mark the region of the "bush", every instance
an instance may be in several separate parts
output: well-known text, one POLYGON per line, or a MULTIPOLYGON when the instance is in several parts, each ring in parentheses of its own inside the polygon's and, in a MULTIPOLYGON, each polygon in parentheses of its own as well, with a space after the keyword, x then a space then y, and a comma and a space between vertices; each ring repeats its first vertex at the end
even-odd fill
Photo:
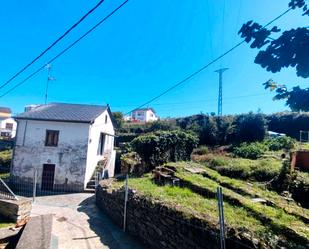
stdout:
POLYGON ((282 137, 277 137, 272 139, 268 139, 266 142, 270 150, 274 151, 285 150, 290 150, 294 148, 295 148, 296 142, 296 140, 290 137, 284 136, 280 136, 282 137))
POLYGON ((12 150, 4 150, 6 151, 1 151, 0 154, 0 171, 9 171, 10 165, 11 165, 12 155, 12 150))
POLYGON ((136 138, 131 142, 131 146, 134 151, 137 152, 149 169, 151 169, 155 167, 163 164, 167 162, 171 161, 175 162, 181 160, 189 160, 193 149, 197 146, 198 141, 197 137, 189 133, 181 131, 161 131, 140 136, 136 138))
POLYGON ((209 153, 209 150, 207 146, 201 146, 193 150, 193 154, 196 155, 204 155, 209 153))
POLYGON ((300 113, 292 112, 284 112, 280 113, 277 113, 269 115, 266 116, 266 117, 268 124, 268 130, 280 133, 283 133, 287 135, 296 139, 299 139, 299 135, 300 135, 299 131, 302 130, 307 131, 309 126, 309 113, 307 112, 300 113))
POLYGON ((236 125, 236 131, 235 136, 237 141, 240 142, 251 142, 260 141, 264 140, 264 139, 266 135, 266 120, 263 114, 255 114, 251 112, 252 113, 240 115, 236 118, 235 127, 236 125))
POLYGON ((262 143, 256 142, 252 143, 241 143, 238 147, 234 147, 233 152, 235 155, 243 158, 252 159, 257 159, 261 157, 265 152, 268 149, 266 145, 262 143))
POLYGON ((121 173, 124 174, 129 173, 135 176, 140 176, 145 172, 145 168, 141 161, 141 159, 137 153, 135 152, 128 152, 130 153, 123 154, 120 159, 121 161, 121 173))

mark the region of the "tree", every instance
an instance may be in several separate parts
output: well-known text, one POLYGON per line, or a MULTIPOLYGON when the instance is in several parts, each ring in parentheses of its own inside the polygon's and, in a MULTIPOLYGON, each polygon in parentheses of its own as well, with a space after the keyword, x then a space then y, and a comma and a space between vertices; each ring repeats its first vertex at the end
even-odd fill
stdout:
POLYGON ((117 127, 120 128, 124 125, 123 124, 124 121, 122 112, 113 112, 112 114, 117 127))
POLYGON ((239 115, 236 119, 235 124, 236 134, 236 140, 239 142, 250 142, 261 141, 265 138, 266 132, 266 120, 263 114, 260 113, 256 114, 249 112, 251 113, 239 115))
MULTIPOLYGON (((274 73, 278 72, 283 68, 292 67, 296 69, 296 73, 298 77, 309 78, 309 31, 308 27, 299 27, 294 29, 283 31, 280 36, 276 39, 269 37, 274 33, 278 33, 282 31, 279 28, 275 26, 269 29, 253 21, 247 21, 238 32, 247 43, 251 43, 250 47, 259 49, 260 50, 257 55, 254 62, 260 65, 268 71, 274 73), (261 49, 266 46, 264 50, 261 49)), ((289 91, 285 85, 274 83, 271 79, 264 84, 266 89, 270 89, 272 91, 276 90, 277 95, 274 98, 274 100, 282 99, 286 99, 286 103, 293 111, 309 110, 308 101, 304 101, 303 97, 309 99, 309 88, 302 89, 298 86, 294 87, 289 91)), ((309 10, 305 0, 291 0, 288 6, 292 9, 301 8, 303 12, 302 16, 309 16, 309 10)))

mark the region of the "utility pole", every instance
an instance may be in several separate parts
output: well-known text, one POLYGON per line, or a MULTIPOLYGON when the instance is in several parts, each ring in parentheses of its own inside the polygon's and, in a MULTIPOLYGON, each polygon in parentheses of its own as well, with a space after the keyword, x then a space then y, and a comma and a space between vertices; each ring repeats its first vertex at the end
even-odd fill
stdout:
POLYGON ((48 95, 48 91, 49 83, 50 81, 55 80, 55 78, 51 76, 51 64, 47 64, 46 67, 46 68, 48 72, 47 80, 46 84, 45 97, 45 104, 47 104, 48 95))
POLYGON ((218 104, 218 110, 217 115, 220 116, 222 115, 222 76, 223 72, 224 72, 229 69, 227 68, 222 68, 215 71, 215 72, 219 74, 219 87, 218 104))

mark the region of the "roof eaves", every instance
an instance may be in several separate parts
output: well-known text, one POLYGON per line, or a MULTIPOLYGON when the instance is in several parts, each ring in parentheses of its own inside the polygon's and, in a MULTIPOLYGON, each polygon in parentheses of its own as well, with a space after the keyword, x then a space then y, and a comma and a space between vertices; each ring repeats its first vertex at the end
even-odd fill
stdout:
POLYGON ((91 123, 92 121, 75 120, 63 120, 53 119, 31 118, 25 117, 21 117, 15 116, 17 117, 13 117, 14 119, 19 120, 28 120, 41 121, 45 121, 60 122, 77 123, 91 123))

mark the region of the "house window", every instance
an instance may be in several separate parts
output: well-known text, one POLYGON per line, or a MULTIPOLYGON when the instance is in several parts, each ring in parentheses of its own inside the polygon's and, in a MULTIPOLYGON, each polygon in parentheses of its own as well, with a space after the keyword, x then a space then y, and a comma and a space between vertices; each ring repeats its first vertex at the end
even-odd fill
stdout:
POLYGON ((54 146, 54 147, 58 146, 59 135, 59 131, 57 130, 46 130, 45 146, 54 146))
POLYGON ((98 153, 96 154, 100 155, 103 155, 104 152, 105 142, 106 137, 105 134, 101 133, 100 136, 99 144, 98 149, 98 153))
POLYGON ((6 123, 5 128, 9 130, 13 130, 13 123, 6 123))
POLYGON ((107 124, 108 120, 108 116, 106 114, 105 116, 105 124, 107 124))

